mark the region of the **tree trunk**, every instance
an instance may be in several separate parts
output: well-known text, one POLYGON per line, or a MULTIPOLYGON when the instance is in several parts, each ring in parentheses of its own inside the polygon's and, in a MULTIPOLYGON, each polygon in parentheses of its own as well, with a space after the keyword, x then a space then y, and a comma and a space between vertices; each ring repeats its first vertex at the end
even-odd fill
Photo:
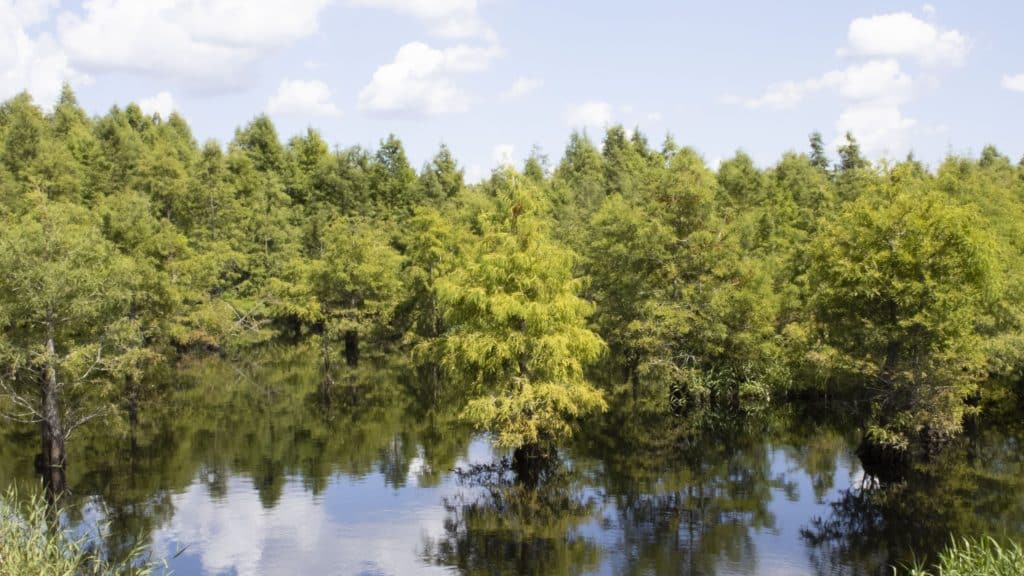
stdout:
POLYGON ((323 377, 321 383, 321 394, 322 398, 325 403, 330 403, 330 392, 335 383, 333 376, 333 361, 326 329, 321 324, 320 328, 321 350, 323 365, 323 377))
POLYGON ((55 345, 51 325, 46 344, 47 358, 42 375, 41 388, 43 403, 43 418, 41 423, 42 457, 40 462, 48 489, 52 490, 55 495, 64 492, 65 434, 61 417, 58 376, 55 364, 55 345))
POLYGON ((512 468, 516 475, 517 481, 530 488, 534 488, 539 485, 541 474, 549 462, 547 454, 539 444, 531 443, 519 447, 513 452, 512 463, 512 468))
POLYGON ((357 330, 349 330, 344 333, 346 362, 350 366, 357 366, 359 357, 359 334, 357 330))

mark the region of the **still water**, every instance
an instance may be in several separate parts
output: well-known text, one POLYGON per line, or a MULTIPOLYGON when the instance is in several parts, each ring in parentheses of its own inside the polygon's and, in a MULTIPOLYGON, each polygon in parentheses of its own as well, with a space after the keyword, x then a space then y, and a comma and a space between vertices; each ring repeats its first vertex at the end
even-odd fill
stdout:
MULTIPOLYGON (((561 466, 537 492, 516 487, 486 439, 460 426, 438 393, 424 391, 406 369, 369 361, 340 378, 329 405, 322 400, 315 356, 301 347, 263 351, 243 360, 203 359, 187 362, 166 376, 174 389, 142 410, 137 424, 113 423, 81 432, 70 444, 69 481, 73 494, 72 526, 105 526, 102 539, 110 554, 123 554, 142 539, 156 557, 166 557, 175 575, 410 574, 661 574, 749 575, 890 574, 890 564, 935 553, 951 535, 991 534, 1024 539, 1024 427, 1019 413, 993 418, 931 462, 923 463, 902 480, 882 482, 865 475, 854 452, 859 435, 844 407, 810 407, 737 418, 675 417, 622 401, 580 433, 563 451, 561 466)), ((0 485, 33 481, 31 463, 37 444, 33 429, 5 429, 0 442, 0 485)))

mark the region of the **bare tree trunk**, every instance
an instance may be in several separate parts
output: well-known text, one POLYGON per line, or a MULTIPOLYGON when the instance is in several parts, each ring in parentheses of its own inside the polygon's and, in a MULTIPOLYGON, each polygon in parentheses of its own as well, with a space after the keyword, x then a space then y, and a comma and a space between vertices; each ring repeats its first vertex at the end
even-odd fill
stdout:
POLYGON ((64 477, 65 455, 65 433, 61 417, 58 376, 55 361, 56 356, 52 322, 50 322, 46 344, 47 360, 42 374, 41 387, 43 406, 41 427, 42 451, 42 462, 43 472, 48 488, 56 494, 63 493, 65 485, 64 477))

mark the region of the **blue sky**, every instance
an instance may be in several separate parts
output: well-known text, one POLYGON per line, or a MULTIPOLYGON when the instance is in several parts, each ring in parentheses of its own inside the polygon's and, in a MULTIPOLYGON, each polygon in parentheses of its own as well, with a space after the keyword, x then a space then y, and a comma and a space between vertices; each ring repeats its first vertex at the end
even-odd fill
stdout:
POLYGON ((1024 2, 757 2, 462 0, 96 0, 78 3, 49 0, 0 0, 0 98, 28 89, 43 106, 51 105, 63 81, 71 81, 84 107, 94 115, 135 100, 148 111, 178 110, 189 120, 198 139, 229 140, 235 128, 263 111, 270 114, 284 138, 314 125, 331 145, 374 145, 391 131, 399 135, 417 166, 446 142, 475 180, 502 161, 520 162, 535 144, 556 161, 572 128, 584 128, 596 138, 609 122, 639 127, 656 144, 670 131, 680 143, 696 147, 711 164, 741 148, 761 164, 772 164, 785 150, 806 148, 807 133, 820 129, 829 144, 851 129, 871 157, 901 157, 909 150, 933 165, 949 152, 975 154, 989 142, 1017 160, 1024 152, 1024 38, 1017 30, 1024 19, 1024 2))

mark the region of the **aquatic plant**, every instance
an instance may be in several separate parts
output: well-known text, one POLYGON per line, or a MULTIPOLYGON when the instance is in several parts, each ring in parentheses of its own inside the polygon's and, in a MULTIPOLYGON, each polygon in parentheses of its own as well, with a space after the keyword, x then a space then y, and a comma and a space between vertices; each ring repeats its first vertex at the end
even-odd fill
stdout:
MULTIPOLYGON (((1019 543, 1013 542, 1003 545, 991 537, 974 539, 966 538, 959 541, 953 540, 949 547, 941 553, 934 568, 926 569, 922 563, 916 563, 906 571, 907 576, 1019 576, 1024 573, 1024 548, 1019 543)), ((900 573, 894 567, 894 574, 900 573)))

